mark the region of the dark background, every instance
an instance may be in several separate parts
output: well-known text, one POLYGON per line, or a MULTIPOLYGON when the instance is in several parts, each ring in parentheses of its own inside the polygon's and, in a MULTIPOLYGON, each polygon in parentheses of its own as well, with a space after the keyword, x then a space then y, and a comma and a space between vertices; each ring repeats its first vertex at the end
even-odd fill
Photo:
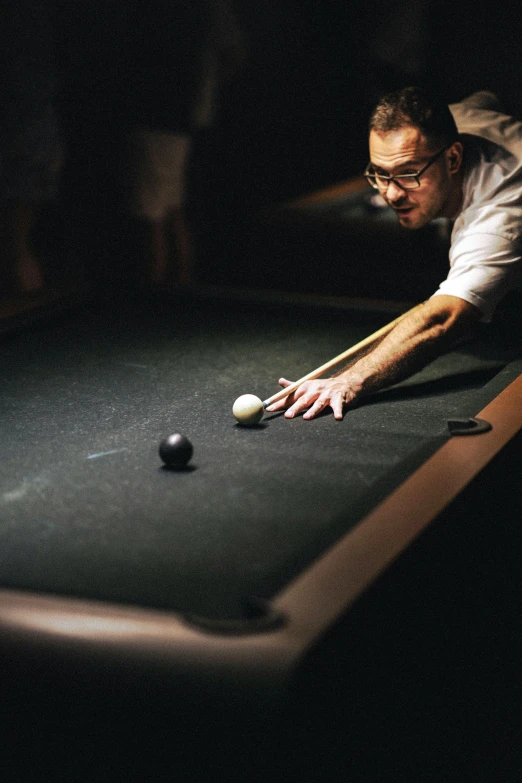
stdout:
MULTIPOLYGON (((217 116, 212 128, 196 136, 190 188, 190 218, 197 237, 201 282, 219 282, 237 252, 243 252, 242 237, 250 232, 260 209, 359 174, 367 162, 366 123, 372 106, 380 93, 412 83, 426 83, 454 102, 477 89, 494 89, 511 112, 522 115, 520 38, 521 26, 516 7, 501 9, 494 2, 474 2, 472 16, 461 5, 450 2, 348 2, 344 0, 242 0, 234 4, 246 44, 246 58, 231 80, 221 86, 217 116)), ((137 5, 153 30, 161 3, 137 4, 122 0, 58 4, 57 19, 58 42, 57 55, 61 86, 60 106, 67 151, 60 217, 68 232, 69 262, 76 258, 94 278, 126 285, 132 277, 133 251, 121 205, 121 142, 132 110, 132 80, 125 55, 130 19, 137 5)), ((204 2, 193 3, 194 13, 204 15, 204 2)), ((258 258, 243 263, 261 263, 258 258)))
MULTIPOLYGON (((301 229, 263 225, 260 217, 275 206, 361 174, 367 162, 367 120, 374 103, 382 93, 414 83, 426 84, 452 102, 480 88, 496 90, 507 112, 522 118, 520 28, 517 5, 501 9, 491 0, 476 1, 470 14, 465 4, 428 0, 284 0, 231 0, 243 38, 244 58, 220 85, 212 127, 194 132, 188 198, 188 214, 195 239, 199 283, 237 284, 342 295, 411 300, 430 294, 446 273, 447 258, 428 228, 407 244, 393 236, 394 253, 390 252, 390 233, 370 222, 355 237, 353 224, 337 232, 310 215, 309 227, 319 226, 313 236, 301 229), (420 288, 401 291, 397 282, 410 279, 413 269, 420 288), (376 266, 371 275, 366 271, 369 258, 376 266), (342 281, 348 256, 352 267, 342 281)), ((101 287, 136 288, 144 267, 143 246, 125 206, 124 170, 129 132, 135 125, 186 131, 187 105, 195 91, 193 62, 205 39, 216 0, 3 0, 0 70, 15 81, 0 80, 0 134, 5 104, 21 108, 20 85, 30 106, 46 90, 55 92, 55 107, 63 140, 64 159, 58 199, 44 205, 34 232, 35 249, 51 282, 84 277, 101 287)))

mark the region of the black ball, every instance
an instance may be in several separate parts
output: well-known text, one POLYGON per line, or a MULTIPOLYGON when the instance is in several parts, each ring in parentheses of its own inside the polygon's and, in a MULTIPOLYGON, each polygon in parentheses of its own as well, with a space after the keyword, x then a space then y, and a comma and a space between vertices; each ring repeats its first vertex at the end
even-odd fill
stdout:
POLYGON ((176 433, 169 436, 160 443, 159 450, 159 454, 162 460, 168 467, 179 468, 185 467, 191 458, 193 453, 193 447, 190 441, 182 434, 176 433))

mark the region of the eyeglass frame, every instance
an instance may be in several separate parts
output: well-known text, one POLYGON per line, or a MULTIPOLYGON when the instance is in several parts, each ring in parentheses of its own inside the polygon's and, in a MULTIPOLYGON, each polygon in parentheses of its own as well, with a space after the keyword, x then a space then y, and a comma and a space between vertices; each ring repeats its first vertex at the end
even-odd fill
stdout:
POLYGON ((426 171, 445 151, 451 147, 451 144, 448 144, 428 160, 425 166, 420 170, 414 174, 394 175, 396 176, 369 174, 369 168, 372 166, 371 161, 365 169, 364 175, 372 188, 383 191, 387 190, 391 182, 401 190, 414 190, 420 188, 421 186, 420 178, 426 171), (407 178, 413 180, 417 183, 415 187, 403 187, 395 180, 407 178), (376 178, 378 175, 381 180, 386 180, 386 187, 379 186, 376 181, 371 182, 371 177, 376 178))

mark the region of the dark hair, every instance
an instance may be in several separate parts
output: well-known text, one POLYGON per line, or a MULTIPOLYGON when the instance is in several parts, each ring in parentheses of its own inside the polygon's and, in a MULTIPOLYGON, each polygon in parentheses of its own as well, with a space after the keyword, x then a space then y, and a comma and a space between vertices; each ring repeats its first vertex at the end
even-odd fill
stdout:
POLYGON ((419 87, 409 87, 390 93, 381 98, 372 113, 369 122, 369 131, 387 132, 409 126, 417 127, 430 143, 438 146, 442 145, 447 146, 458 139, 458 131, 453 116, 447 104, 433 96, 429 95, 427 91, 419 87))

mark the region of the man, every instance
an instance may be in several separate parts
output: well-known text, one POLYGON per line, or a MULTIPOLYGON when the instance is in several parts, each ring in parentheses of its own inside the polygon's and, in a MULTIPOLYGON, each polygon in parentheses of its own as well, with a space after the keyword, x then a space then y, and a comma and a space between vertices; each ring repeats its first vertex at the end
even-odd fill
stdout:
MULTIPOLYGON (((506 293, 520 285, 522 278, 522 124, 497 111, 496 97, 489 93, 477 93, 461 103, 449 106, 430 99, 421 89, 407 88, 382 98, 371 116, 369 138, 370 160, 365 176, 395 211, 401 225, 407 230, 420 228, 436 218, 447 218, 454 221, 451 241, 449 274, 435 294, 413 313, 407 316, 373 349, 335 377, 306 382, 285 399, 267 408, 268 412, 286 408, 285 417, 290 418, 304 411, 303 418, 311 419, 330 406, 336 419, 342 419, 344 408, 364 396, 400 381, 417 371, 448 348, 477 321, 490 321, 497 304, 506 293)), ((283 377, 279 382, 283 388, 292 383, 283 377)))

